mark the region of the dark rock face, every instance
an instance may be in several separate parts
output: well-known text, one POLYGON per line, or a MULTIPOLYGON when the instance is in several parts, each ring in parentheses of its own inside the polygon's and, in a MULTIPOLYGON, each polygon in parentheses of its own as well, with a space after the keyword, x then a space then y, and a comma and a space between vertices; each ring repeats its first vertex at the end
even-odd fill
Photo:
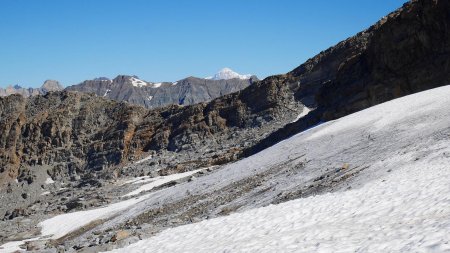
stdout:
POLYGON ((245 151, 247 155, 257 152, 280 141, 319 123, 329 121, 389 100, 417 92, 449 84, 450 76, 450 3, 446 1, 413 0, 407 3, 400 9, 390 14, 368 29, 319 54, 288 74, 289 78, 299 86, 295 94, 297 99, 306 105, 317 109, 301 119, 284 127, 273 133, 253 147, 245 151))
POLYGON ((4 89, 0 88, 0 96, 6 96, 14 94, 19 94, 25 97, 33 96, 38 95, 43 95, 49 92, 54 91, 59 91, 64 89, 64 88, 58 81, 50 80, 46 80, 43 85, 39 88, 22 88, 22 87, 18 85, 12 86, 8 86, 8 87, 4 89))
POLYGON ((155 108, 173 104, 178 105, 190 105, 209 101, 215 98, 241 90, 253 83, 258 78, 241 79, 237 78, 220 80, 205 79, 193 77, 189 77, 175 82, 170 82, 154 83, 143 81, 134 76, 119 76, 112 80, 105 78, 101 78, 85 81, 79 84, 67 87, 66 90, 83 92, 88 93, 94 93, 98 96, 109 98, 118 101, 124 101, 143 106, 147 108, 155 108))
POLYGON ((336 79, 324 86, 318 96, 318 102, 324 111, 322 116, 323 120, 333 119, 398 97, 436 87, 450 83, 450 2, 439 0, 437 1, 412 1, 399 10, 389 15, 367 31, 372 34, 365 50, 342 64, 339 68, 336 79))

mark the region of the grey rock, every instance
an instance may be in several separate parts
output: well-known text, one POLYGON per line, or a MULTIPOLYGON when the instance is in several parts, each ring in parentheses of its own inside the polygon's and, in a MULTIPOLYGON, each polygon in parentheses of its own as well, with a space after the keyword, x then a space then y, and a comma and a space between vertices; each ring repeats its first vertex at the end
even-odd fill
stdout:
POLYGON ((155 83, 143 81, 134 76, 129 76, 121 75, 111 80, 104 78, 97 78, 93 80, 88 80, 76 85, 67 87, 66 90, 73 91, 77 91, 87 93, 91 93, 118 101, 124 101, 143 106, 147 108, 155 108, 173 104, 178 105, 190 105, 203 102, 207 102, 218 97, 242 90, 254 82, 258 80, 254 75, 246 79, 235 78, 231 79, 206 79, 193 77, 189 77, 175 82, 169 82, 155 83))
POLYGON ((11 85, 4 89, 0 87, 0 97, 3 96, 8 96, 14 94, 19 94, 23 96, 23 97, 27 97, 39 95, 44 95, 49 92, 58 91, 63 90, 64 88, 58 81, 52 80, 46 80, 43 85, 39 88, 24 88, 18 85, 12 86, 11 85))

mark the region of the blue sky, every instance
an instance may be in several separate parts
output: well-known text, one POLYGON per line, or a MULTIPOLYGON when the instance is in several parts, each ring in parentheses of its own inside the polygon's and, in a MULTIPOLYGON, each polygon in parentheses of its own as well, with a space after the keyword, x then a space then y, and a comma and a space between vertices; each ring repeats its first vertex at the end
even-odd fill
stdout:
POLYGON ((223 67, 229 67, 242 74, 255 74, 260 77, 287 72, 321 51, 366 28, 390 12, 401 6, 406 0, 317 0, 311 1, 299 0, 140 0, 1 0, 0 8, 0 88, 14 83, 24 86, 38 87, 47 79, 57 79, 67 86, 88 79, 103 76, 112 78, 120 74, 136 75, 148 81, 175 81, 190 75, 202 77, 209 76, 223 67))

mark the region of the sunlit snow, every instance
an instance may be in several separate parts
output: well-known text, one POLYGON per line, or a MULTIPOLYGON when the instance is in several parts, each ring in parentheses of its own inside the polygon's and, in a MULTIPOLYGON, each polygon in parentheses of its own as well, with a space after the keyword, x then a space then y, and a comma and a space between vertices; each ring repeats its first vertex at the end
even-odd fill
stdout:
POLYGON ((134 77, 131 77, 130 80, 133 86, 138 87, 142 87, 147 85, 147 82, 144 81, 134 77))
MULTIPOLYGON (((255 155, 227 166, 210 177, 200 178, 191 185, 191 192, 200 185, 207 188, 214 186, 207 183, 222 178, 214 184, 224 184, 233 177, 240 178, 246 173, 254 173, 267 166, 291 159, 298 153, 306 152, 305 162, 316 157, 318 165, 322 159, 339 163, 349 161, 357 165, 361 163, 370 165, 362 175, 348 181, 348 189, 248 210, 226 216, 165 230, 159 234, 113 252, 400 252, 439 252, 450 251, 450 141, 449 134, 450 120, 450 87, 446 86, 394 100, 316 127, 292 137, 255 155)), ((303 177, 317 176, 305 170, 303 177)), ((151 201, 141 202, 148 205, 151 201)), ((179 187, 179 192, 186 187, 179 187)))
MULTIPOLYGON (((161 176, 153 178, 149 178, 146 180, 150 181, 150 183, 142 185, 142 186, 135 190, 123 196, 124 197, 126 197, 133 196, 145 191, 148 191, 156 187, 160 186, 169 182, 173 181, 190 176, 202 170, 203 169, 197 169, 199 170, 195 170, 182 173, 174 174, 166 176, 161 176)), ((135 181, 132 183, 139 183, 139 181, 135 181)))
POLYGON ((301 118, 307 115, 311 110, 311 109, 305 106, 304 105, 302 112, 291 122, 295 122, 297 121, 301 118))
POLYGON ((49 178, 46 178, 45 184, 52 184, 55 182, 51 179, 53 178, 47 177, 49 178))
POLYGON ((242 79, 247 79, 251 78, 251 75, 249 74, 245 75, 241 75, 235 72, 229 68, 223 68, 217 73, 213 76, 211 77, 207 77, 204 79, 221 80, 226 80, 235 78, 242 79))

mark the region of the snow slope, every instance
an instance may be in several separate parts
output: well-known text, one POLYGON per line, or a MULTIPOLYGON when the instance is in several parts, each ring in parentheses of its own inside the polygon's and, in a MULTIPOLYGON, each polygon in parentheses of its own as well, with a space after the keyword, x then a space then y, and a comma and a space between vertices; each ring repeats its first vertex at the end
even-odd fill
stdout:
POLYGON ((303 167, 297 172, 281 173, 273 175, 268 182, 260 182, 272 187, 256 196, 254 192, 235 201, 242 205, 238 213, 197 223, 166 230, 159 234, 114 252, 441 252, 450 251, 450 87, 446 86, 394 100, 316 127, 296 135, 253 156, 229 165, 213 174, 199 178, 192 183, 161 191, 135 206, 124 215, 106 223, 106 227, 141 212, 157 201, 184 197, 182 192, 189 189, 191 194, 199 194, 216 190, 244 178, 281 167, 297 168, 300 163, 303 167), (270 205, 275 198, 321 176, 335 171, 353 170, 355 174, 347 174, 348 179, 332 188, 330 193, 293 200, 277 205, 270 205))
MULTIPOLYGON (((358 189, 321 195, 256 209, 245 212, 166 230, 158 235, 113 252, 291 252, 390 252, 394 251, 413 252, 421 251, 438 252, 450 251, 450 170, 448 165, 432 159, 413 164, 409 164, 379 180, 375 180, 358 189)), ((448 147, 445 152, 450 152, 448 147)))

